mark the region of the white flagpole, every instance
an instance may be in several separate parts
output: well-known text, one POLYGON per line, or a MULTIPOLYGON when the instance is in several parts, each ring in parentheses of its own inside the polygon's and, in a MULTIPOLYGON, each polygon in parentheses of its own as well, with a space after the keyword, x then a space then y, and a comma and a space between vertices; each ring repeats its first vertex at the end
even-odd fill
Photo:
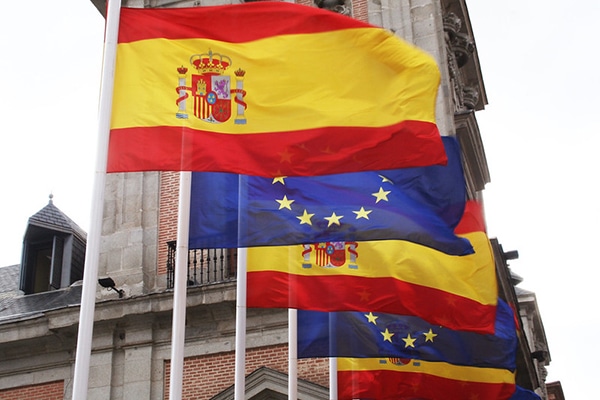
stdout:
POLYGON ((329 375, 330 389, 330 397, 329 395, 330 400, 338 400, 338 392, 337 369, 337 358, 333 357, 329 357, 329 369, 330 377, 329 375))
POLYGON ((185 338, 186 302, 187 288, 187 275, 190 208, 191 182, 191 172, 181 172, 180 177, 179 198, 176 259, 175 268, 172 334, 170 375, 169 400, 182 400, 183 369, 185 338))
POLYGON ((289 353, 288 368, 288 377, 289 381, 288 386, 288 399, 298 399, 297 394, 297 381, 298 377, 297 370, 298 348, 297 323, 297 309, 288 309, 288 349, 289 353))
POLYGON ((338 391, 337 368, 337 358, 330 356, 334 354, 333 349, 332 341, 334 329, 333 328, 333 324, 335 323, 332 319, 333 314, 329 312, 329 347, 330 347, 329 351, 330 355, 329 362, 329 372, 330 400, 338 400, 338 391))
MULTIPOLYGON (((238 247, 237 265, 236 290, 236 325, 235 348, 234 398, 234 400, 245 400, 245 368, 246 334, 247 302, 247 248, 238 247)), ((242 205, 246 197, 246 190, 247 183, 244 176, 239 175, 238 182, 238 245, 246 227, 243 226, 245 219, 242 214, 242 205)))
POLYGON ((236 297, 236 326, 235 349, 235 371, 234 400, 244 400, 245 396, 245 362, 246 340, 246 317, 247 311, 246 306, 247 302, 246 295, 247 255, 247 248, 238 248, 237 274, 236 297))
POLYGON ((90 215, 90 230, 88 234, 80 311, 76 355, 74 371, 73 399, 87 399, 95 307, 95 300, 98 272, 102 224, 108 150, 116 57, 121 0, 110 0, 108 3, 100 96, 98 115, 98 128, 96 170, 94 176, 93 197, 90 215))

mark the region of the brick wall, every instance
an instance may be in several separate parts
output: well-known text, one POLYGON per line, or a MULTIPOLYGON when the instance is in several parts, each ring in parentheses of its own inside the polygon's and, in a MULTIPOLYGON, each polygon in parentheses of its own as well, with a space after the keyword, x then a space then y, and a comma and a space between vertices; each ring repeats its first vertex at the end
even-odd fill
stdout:
POLYGON ((162 172, 160 176, 159 213, 158 243, 157 247, 158 251, 158 259, 157 274, 166 274, 166 265, 168 252, 166 242, 176 240, 177 234, 178 195, 179 193, 179 172, 162 172))
POLYGON ((64 380, 52 382, 18 387, 10 389, 0 390, 0 400, 63 400, 64 396, 64 380))
MULTIPOLYGON (((234 384, 235 372, 235 352, 230 352, 203 356, 189 357, 184 360, 184 372, 182 392, 184 399, 204 400, 211 398, 234 384)), ((275 345, 246 350, 245 376, 263 366, 288 374, 288 350, 287 345, 275 345)), ((329 362, 327 358, 321 359, 298 360, 298 378, 306 380, 327 387, 329 383, 329 362)), ((168 400, 170 379, 170 363, 166 360, 165 369, 165 377, 164 398, 168 400)))
POLYGON ((353 0, 352 3, 352 16, 356 19, 364 22, 368 22, 368 7, 367 0, 353 0))

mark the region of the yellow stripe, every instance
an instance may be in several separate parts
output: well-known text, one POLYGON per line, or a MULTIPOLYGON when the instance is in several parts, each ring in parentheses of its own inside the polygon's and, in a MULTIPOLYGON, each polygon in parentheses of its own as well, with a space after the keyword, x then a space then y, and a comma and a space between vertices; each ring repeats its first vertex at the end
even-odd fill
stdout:
POLYGON ((511 384, 515 382, 514 374, 510 370, 489 368, 463 366, 459 366, 441 362, 429 362, 418 360, 411 360, 405 365, 397 365, 392 363, 389 359, 385 358, 357 359, 359 358, 337 358, 338 371, 362 371, 383 370, 413 373, 424 373, 458 381, 488 383, 506 383, 511 384))
MULTIPOLYGON (((226 72, 231 75, 231 88, 236 86, 233 71, 239 68, 247 71, 243 81, 248 107, 245 113, 248 123, 244 125, 233 125, 234 116, 224 124, 209 124, 212 131, 228 133, 253 133, 308 129, 326 126, 340 126, 340 121, 345 121, 344 126, 359 126, 378 127, 391 125, 402 120, 415 120, 435 122, 434 105, 439 79, 437 66, 431 57, 379 29, 350 29, 325 33, 279 36, 243 43, 225 43, 204 39, 169 40, 153 39, 118 45, 112 120, 111 128, 184 125, 198 129, 207 129, 207 123, 194 117, 187 120, 175 119, 178 79, 177 67, 188 67, 187 85, 191 86, 191 73, 199 74, 190 64, 190 56, 211 51, 231 57, 232 65, 226 72), (370 52, 373 58, 366 61, 357 55, 370 52), (355 50, 349 51, 339 43, 350 43, 355 50), (293 51, 300 48, 311 50, 301 52, 293 51)), ((190 95, 186 102, 188 113, 193 117, 193 99, 190 95)), ((234 115, 236 106, 232 105, 234 115)))
POLYGON ((390 277, 407 282, 437 289, 472 299, 484 305, 495 305, 497 301, 496 280, 495 269, 489 240, 483 231, 462 235, 470 240, 475 250, 475 254, 464 256, 454 256, 420 245, 409 242, 393 240, 383 241, 358 242, 356 263, 359 268, 351 268, 348 253, 346 253, 346 263, 340 268, 323 268, 315 265, 314 247, 310 261, 313 267, 307 269, 302 266, 305 261, 302 255, 303 245, 289 246, 254 247, 248 249, 247 262, 248 272, 257 271, 276 271, 308 276, 324 276, 349 275, 369 278, 390 277))

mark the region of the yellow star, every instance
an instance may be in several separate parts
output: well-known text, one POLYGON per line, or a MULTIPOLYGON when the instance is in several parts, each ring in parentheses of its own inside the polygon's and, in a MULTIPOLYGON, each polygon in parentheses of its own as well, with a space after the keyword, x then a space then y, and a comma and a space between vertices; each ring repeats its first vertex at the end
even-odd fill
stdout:
POLYGON ((364 289, 360 292, 358 292, 361 302, 365 303, 369 301, 371 297, 371 293, 365 289, 364 289))
POLYGON ((387 195, 392 191, 384 191, 383 188, 380 187, 379 191, 375 193, 373 193, 371 194, 377 198, 376 203, 377 203, 381 200, 389 201, 387 197, 387 195))
POLYGON ((305 210, 304 209, 303 215, 295 217, 300 220, 300 224, 305 224, 312 225, 311 219, 314 215, 315 214, 310 214, 305 210))
POLYGON ((393 184, 393 182, 389 179, 386 177, 382 175, 378 175, 382 180, 383 183, 385 183, 385 182, 393 184))
POLYGON ((387 328, 386 328, 384 332, 381 332, 381 333, 383 336, 383 340, 386 341, 392 342, 391 338, 392 338, 393 335, 394 337, 394 333, 389 332, 387 328))
POLYGON ((372 312, 368 312, 370 313, 368 314, 363 315, 367 318, 368 322, 372 323, 376 325, 376 319, 379 317, 374 315, 373 316, 372 312))
POLYGON ((277 200, 276 198, 276 201, 280 204, 279 209, 280 210, 284 208, 291 210, 291 204, 296 200, 288 200, 286 195, 283 196, 285 197, 281 200, 277 200))
POLYGON ((284 152, 280 153, 279 152, 281 162, 284 162, 291 163, 291 159, 292 155, 287 149, 284 152))
POLYGON ((328 220, 328 227, 329 227, 334 224, 339 225, 341 225, 340 224, 339 220, 344 217, 343 216, 339 216, 335 214, 335 212, 334 211, 330 217, 325 217, 324 219, 328 220))
POLYGON ((278 176, 280 177, 275 177, 272 182, 272 184, 278 183, 282 183, 280 184, 285 185, 284 179, 288 177, 286 176, 278 176))
POLYGON ((407 337, 402 339, 405 343, 405 348, 411 347, 415 348, 414 343, 416 340, 416 338, 412 338, 410 334, 409 333, 407 337))
POLYGON ((435 337, 438 335, 434 333, 433 332, 431 328, 428 333, 423 333, 426 339, 425 340, 426 342, 429 341, 433 342, 434 337, 435 337))
POLYGON ((360 207, 362 208, 358 211, 354 211, 352 212, 356 214, 356 219, 365 218, 365 219, 369 219, 368 215, 373 211, 371 210, 365 210, 364 207, 360 207))

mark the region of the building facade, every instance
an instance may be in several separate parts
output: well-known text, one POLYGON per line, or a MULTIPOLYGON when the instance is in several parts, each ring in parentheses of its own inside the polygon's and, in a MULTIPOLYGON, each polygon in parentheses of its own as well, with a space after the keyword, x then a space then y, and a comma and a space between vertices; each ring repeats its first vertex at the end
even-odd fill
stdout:
MULTIPOLYGON (((99 277, 111 277, 120 292, 97 286, 88 399, 166 399, 169 391, 173 297, 173 244, 176 238, 178 173, 145 172, 108 175, 106 184, 99 277)), ((0 399, 67 399, 72 398, 75 354, 81 297, 82 248, 86 235, 51 203, 29 220, 21 265, 0 268, 0 364, 0 399), (52 259, 48 265, 37 264, 32 253, 52 259)), ((461 146, 469 198, 480 199, 490 177, 475 113, 485 107, 487 100, 465 0, 287 0, 308 6, 324 8, 383 27, 430 53, 438 62, 443 75, 436 106, 436 121, 442 135, 457 136, 461 146)), ((234 380, 235 316, 236 283, 234 265, 235 254, 231 252, 214 253, 196 252, 191 255, 190 280, 187 295, 183 396, 187 399, 231 399, 234 380)), ((288 310, 247 309, 246 396, 252 399, 287 399, 288 337, 288 310)), ((514 288, 517 281, 508 267, 506 253, 495 243, 501 297, 519 309, 523 328, 520 342, 518 384, 547 398, 544 368, 551 360, 534 294, 514 288)), ((308 359, 298 361, 298 399, 328 399, 329 365, 327 359, 308 359)), ((236 4, 244 0, 124 0, 122 5, 133 7, 182 7, 236 4)), ((105 0, 92 0, 93 5, 104 15, 105 0)))

